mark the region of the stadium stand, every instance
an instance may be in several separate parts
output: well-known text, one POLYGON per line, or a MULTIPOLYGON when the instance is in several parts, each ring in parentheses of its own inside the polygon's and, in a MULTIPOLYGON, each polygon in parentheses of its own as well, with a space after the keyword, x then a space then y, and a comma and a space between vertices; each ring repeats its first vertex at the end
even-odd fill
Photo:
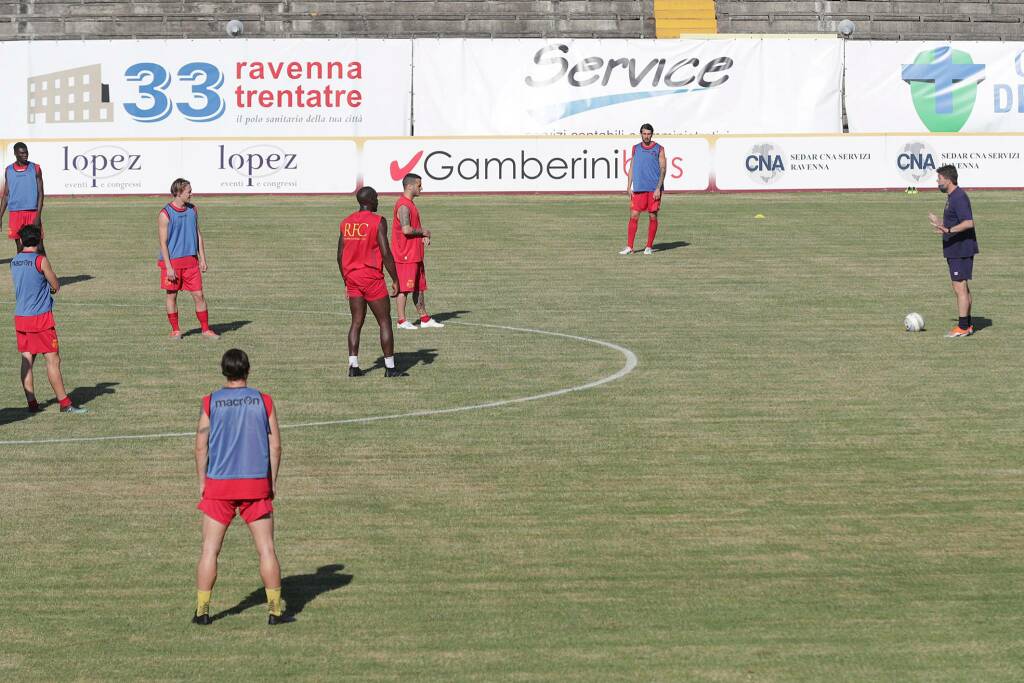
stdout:
POLYGON ((286 38, 295 37, 535 37, 554 36, 600 38, 651 38, 655 36, 653 0, 381 0, 346 2, 304 1, 197 2, 185 0, 136 0, 129 2, 106 0, 26 0, 0 3, 0 39, 193 38, 226 38, 225 23, 233 18, 244 22, 244 37, 286 38))
POLYGON ((841 20, 850 19, 856 23, 853 39, 954 40, 1020 40, 1024 31, 1024 2, 1017 0, 954 0, 908 1, 846 0, 836 1, 716 0, 718 31, 724 33, 835 33, 841 20))

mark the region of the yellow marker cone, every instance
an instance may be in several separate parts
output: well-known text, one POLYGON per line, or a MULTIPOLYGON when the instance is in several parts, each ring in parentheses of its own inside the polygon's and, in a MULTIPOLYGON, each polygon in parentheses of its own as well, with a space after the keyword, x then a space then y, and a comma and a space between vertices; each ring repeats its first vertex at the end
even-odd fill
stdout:
POLYGON ((765 217, 763 214, 759 213, 754 216, 755 219, 765 219, 765 217))

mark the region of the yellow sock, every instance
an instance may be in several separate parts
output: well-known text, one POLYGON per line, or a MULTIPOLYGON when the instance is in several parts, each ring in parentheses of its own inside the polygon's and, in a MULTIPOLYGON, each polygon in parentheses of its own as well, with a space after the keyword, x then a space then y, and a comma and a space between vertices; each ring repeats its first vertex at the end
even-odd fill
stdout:
POLYGON ((205 615, 209 613, 212 591, 197 591, 197 602, 196 615, 205 615))
POLYGON ((281 595, 281 587, 276 588, 265 588, 269 613, 275 616, 281 616, 283 612, 283 605, 281 595))

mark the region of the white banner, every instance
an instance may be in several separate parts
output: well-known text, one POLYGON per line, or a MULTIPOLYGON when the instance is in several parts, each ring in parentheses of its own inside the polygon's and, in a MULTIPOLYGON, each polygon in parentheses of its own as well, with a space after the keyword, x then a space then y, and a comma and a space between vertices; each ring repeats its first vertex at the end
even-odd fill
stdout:
POLYGON ((54 195, 129 194, 168 194, 171 182, 179 176, 190 180, 196 194, 315 193, 349 193, 355 190, 358 164, 355 141, 304 141, 267 139, 259 141, 216 140, 186 141, 141 141, 135 140, 44 142, 29 141, 30 158, 39 163, 43 171, 46 194, 54 195))
POLYGON ((887 187, 917 186, 922 187, 934 187, 936 183, 936 169, 951 163, 958 169, 959 183, 969 188, 1019 188, 1024 186, 1024 136, 941 135, 923 136, 885 136, 886 166, 883 177, 887 187))
POLYGON ((885 140, 881 137, 837 136, 816 137, 748 137, 722 138, 715 141, 715 185, 720 190, 855 189, 890 187, 880 171, 884 163, 885 140))
MULTIPOLYGON (((364 183, 373 187, 379 192, 401 192, 401 179, 410 171, 422 176, 425 192, 625 192, 632 147, 640 138, 578 137, 555 137, 551 138, 469 139, 445 139, 415 138, 400 140, 370 140, 364 144, 361 165, 364 183)), ((667 164, 665 185, 667 190, 702 191, 708 189, 711 160, 708 141, 703 138, 655 138, 665 147, 667 164)))
POLYGON ((25 137, 69 138, 76 137, 283 136, 371 136, 406 135, 410 133, 411 40, 221 40, 0 42, 0 57, 4 66, 6 93, 0 105, 0 129, 25 137))
POLYGON ((455 40, 414 40, 415 134, 425 135, 637 134, 642 123, 651 123, 658 134, 719 134, 732 133, 841 132, 841 42, 833 39, 613 40, 455 40))
POLYGON ((845 91, 850 132, 908 133, 917 132, 951 133, 958 132, 1024 132, 1024 43, 982 42, 957 42, 951 43, 913 42, 852 41, 847 45, 845 91))

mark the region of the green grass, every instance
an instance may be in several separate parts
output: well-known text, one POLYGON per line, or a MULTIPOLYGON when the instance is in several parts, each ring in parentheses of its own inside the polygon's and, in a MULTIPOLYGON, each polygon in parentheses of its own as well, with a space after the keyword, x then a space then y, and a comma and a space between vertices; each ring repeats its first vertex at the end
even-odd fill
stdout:
MULTIPOLYGON (((246 349, 253 361, 252 384, 274 395, 283 425, 460 406, 551 391, 596 380, 623 367, 619 352, 583 342, 458 324, 464 322, 535 328, 602 339, 631 348, 641 361, 633 374, 592 390, 490 410, 285 431, 276 534, 287 586, 299 586, 305 604, 295 624, 269 630, 260 604, 199 629, 189 624, 200 527, 190 437, 3 447, 1 680, 213 679, 614 680, 800 681, 843 680, 1021 680, 1024 624, 1020 342, 1024 316, 1019 297, 1024 250, 1017 193, 972 193, 981 244, 973 285, 980 332, 965 341, 942 338, 955 315, 945 264, 925 216, 943 206, 936 194, 700 195, 668 199, 658 242, 688 243, 648 258, 615 256, 624 243, 624 197, 422 197, 424 220, 436 235, 427 255, 432 312, 458 314, 445 329, 396 334, 410 377, 385 381, 380 370, 358 381, 343 377, 347 310, 334 260, 337 224, 350 199, 199 198, 211 267, 205 278, 213 324, 235 323, 220 342, 168 342, 155 264, 157 199, 49 200, 46 208, 47 247, 59 276, 92 276, 65 287, 55 306, 66 380, 92 412, 79 418, 47 411, 24 420, 12 326, 2 327, 9 379, 0 386, 0 440, 193 431, 201 396, 218 386, 218 356, 231 345, 246 349), (911 309, 925 315, 927 332, 906 334, 900 320, 911 309), (331 581, 308 578, 324 565, 344 565, 331 581)), ((235 607, 260 586, 250 539, 236 520, 223 552, 213 610, 235 607)), ((381 355, 370 327, 361 344, 364 368, 381 355)), ((11 315, 11 282, 1 279, 0 300, 11 315)), ((181 301, 184 329, 195 327, 191 301, 181 301)), ((35 377, 41 399, 51 395, 40 367, 35 377)))

